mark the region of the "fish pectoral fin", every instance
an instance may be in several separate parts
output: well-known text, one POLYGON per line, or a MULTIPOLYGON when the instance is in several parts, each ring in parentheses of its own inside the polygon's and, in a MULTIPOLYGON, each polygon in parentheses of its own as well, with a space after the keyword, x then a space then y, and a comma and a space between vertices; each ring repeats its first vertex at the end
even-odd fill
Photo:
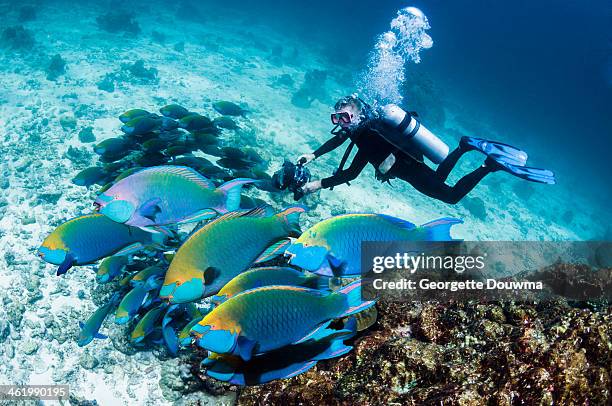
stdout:
POLYGON ((95 334, 94 337, 100 339, 106 339, 109 337, 105 335, 98 332, 98 333, 95 334))
POLYGON ((211 377, 220 381, 224 382, 228 382, 234 377, 235 371, 234 367, 229 364, 229 363, 217 361, 210 367, 206 369, 206 374, 211 377))
POLYGON ((218 268, 212 267, 208 267, 203 273, 204 282, 208 285, 212 282, 220 275, 220 271, 218 268))
POLYGON ((211 208, 200 210, 196 212, 189 216, 183 218, 176 223, 178 224, 185 224, 189 223, 209 220, 218 216, 219 212, 211 208))
POLYGON ((71 254, 67 254, 64 260, 59 266, 56 275, 59 276, 65 274, 75 263, 76 262, 74 256, 71 254))
POLYGON ((346 262, 341 260, 333 255, 332 253, 327 253, 326 258, 329 264, 333 274, 336 277, 341 277, 343 276, 347 266, 346 262))
POLYGON ((310 340, 319 340, 323 338, 327 337, 337 332, 337 330, 329 329, 327 328, 331 322, 331 320, 321 324, 305 336, 299 340, 294 342, 293 344, 300 344, 310 340))
POLYGON ((338 357, 347 353, 354 347, 348 346, 343 343, 343 339, 338 339, 332 341, 327 349, 323 352, 314 357, 313 360, 324 360, 333 358, 338 357))
POLYGON ((83 329, 85 326, 83 322, 81 321, 79 321, 78 324, 80 329, 83 329))
POLYGON ((245 337, 239 336, 237 340, 237 345, 238 353, 241 358, 246 361, 250 360, 253 354, 256 343, 254 340, 249 339, 245 337))
POLYGON ((141 205, 139 209, 139 214, 143 217, 155 222, 155 218, 162 210, 160 204, 161 204, 161 200, 159 197, 150 199, 141 205))
POLYGON ((289 239, 283 239, 268 247, 254 262, 254 264, 258 264, 272 259, 276 257, 284 254, 286 249, 291 243, 289 239))
POLYGON ((126 256, 134 253, 143 249, 144 245, 140 242, 136 242, 136 243, 131 244, 123 248, 114 254, 112 255, 117 256, 126 256))

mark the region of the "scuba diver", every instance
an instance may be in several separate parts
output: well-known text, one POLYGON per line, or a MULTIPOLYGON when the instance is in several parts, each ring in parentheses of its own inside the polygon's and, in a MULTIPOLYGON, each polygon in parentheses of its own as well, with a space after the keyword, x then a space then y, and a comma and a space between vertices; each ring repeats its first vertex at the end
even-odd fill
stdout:
POLYGON ((396 105, 390 104, 375 109, 356 95, 342 97, 335 105, 331 120, 335 126, 331 131, 334 136, 313 152, 299 156, 296 165, 286 161, 281 170, 276 173, 273 180, 279 189, 288 188, 293 191, 296 201, 304 195, 352 181, 359 175, 368 163, 374 166, 377 179, 385 181, 396 178, 406 181, 423 194, 450 204, 456 204, 474 188, 484 177, 493 172, 503 171, 530 181, 551 184, 555 183, 554 174, 549 170, 526 167, 527 153, 507 144, 466 136, 462 137, 457 148, 449 154, 449 147, 420 123, 415 112, 406 112, 396 105), (332 176, 318 180, 310 180, 310 174, 304 165, 339 147, 350 138, 350 143, 341 161, 338 169, 332 176), (486 155, 483 165, 463 177, 453 186, 446 185, 445 181, 461 156, 468 151, 478 151, 486 155), (348 168, 343 168, 355 145, 359 149, 348 168), (431 169, 424 161, 425 156, 439 167, 435 170, 431 169))

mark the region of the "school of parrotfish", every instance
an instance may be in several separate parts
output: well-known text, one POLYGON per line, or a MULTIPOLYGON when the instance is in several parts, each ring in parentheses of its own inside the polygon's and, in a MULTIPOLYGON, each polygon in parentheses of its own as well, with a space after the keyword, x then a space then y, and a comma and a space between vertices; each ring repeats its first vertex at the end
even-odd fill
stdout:
POLYGON ((330 217, 301 233, 299 220, 306 207, 295 205, 276 212, 264 202, 246 198, 240 193, 244 187, 257 187, 268 178, 253 168, 265 168, 265 164, 254 150, 246 151, 231 147, 219 148, 209 140, 217 138, 221 128, 231 131, 236 125, 228 116, 243 116, 248 112, 231 102, 217 102, 212 106, 224 117, 212 120, 177 105, 169 105, 160 109, 161 116, 139 109, 129 110, 120 116, 124 136, 103 141, 94 148, 107 166, 88 168, 72 180, 79 186, 104 185, 94 202, 95 211, 67 221, 57 227, 43 242, 37 253, 45 262, 58 265, 57 276, 65 273, 73 266, 98 264, 95 278, 99 284, 114 284, 116 290, 108 301, 83 322, 77 342, 79 346, 87 345, 95 338, 106 338, 100 331, 106 318, 130 326, 130 340, 135 346, 164 345, 172 356, 195 345, 209 351, 201 366, 210 377, 240 385, 253 385, 294 376, 307 371, 319 361, 343 355, 352 349, 346 342, 376 320, 362 315, 374 311, 375 301, 363 301, 360 288, 359 252, 362 241, 416 240, 439 241, 451 239, 450 228, 461 220, 450 218, 436 220, 420 226, 383 214, 349 214, 330 217), (196 149, 208 154, 220 151, 219 158, 231 172, 222 170, 203 158, 190 155, 196 149), (336 283, 344 277, 349 283, 336 283), (194 224, 187 234, 183 229, 194 224))

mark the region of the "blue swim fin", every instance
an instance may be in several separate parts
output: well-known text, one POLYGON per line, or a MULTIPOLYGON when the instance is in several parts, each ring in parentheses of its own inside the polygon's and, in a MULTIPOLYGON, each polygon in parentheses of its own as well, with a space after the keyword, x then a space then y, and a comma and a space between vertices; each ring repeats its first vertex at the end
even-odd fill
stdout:
POLYGON ((510 164, 517 166, 525 166, 528 158, 527 153, 515 147, 503 143, 481 139, 475 137, 463 136, 460 142, 461 145, 469 150, 476 150, 481 152, 495 160, 501 159, 510 164))
POLYGON ((549 170, 515 165, 501 158, 497 159, 490 157, 485 161, 485 165, 492 166, 498 170, 502 170, 520 178, 530 181, 547 184, 555 184, 556 180, 553 172, 549 170))

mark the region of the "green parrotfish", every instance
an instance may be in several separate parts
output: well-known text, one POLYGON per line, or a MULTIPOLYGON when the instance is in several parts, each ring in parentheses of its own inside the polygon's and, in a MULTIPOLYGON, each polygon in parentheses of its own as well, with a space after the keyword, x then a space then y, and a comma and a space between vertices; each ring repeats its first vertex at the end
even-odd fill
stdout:
POLYGON ((257 262, 262 262, 280 254, 287 243, 287 237, 299 235, 299 215, 306 210, 300 206, 292 206, 275 215, 269 216, 266 208, 257 208, 247 212, 241 211, 229 213, 207 224, 191 235, 178 250, 169 267, 159 296, 173 303, 186 303, 216 294, 230 280, 257 262))

